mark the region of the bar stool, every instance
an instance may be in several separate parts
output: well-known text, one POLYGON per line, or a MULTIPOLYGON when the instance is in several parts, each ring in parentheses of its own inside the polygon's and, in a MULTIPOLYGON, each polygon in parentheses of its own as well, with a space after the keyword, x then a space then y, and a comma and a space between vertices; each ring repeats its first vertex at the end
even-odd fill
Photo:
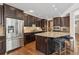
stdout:
POLYGON ((65 42, 65 46, 66 54, 68 51, 71 55, 74 51, 73 42, 74 44, 73 39, 73 37, 67 36, 63 37, 66 39, 65 42))
POLYGON ((55 52, 52 54, 57 54, 57 52, 60 56, 63 52, 66 52, 64 48, 65 48, 65 38, 61 37, 62 38, 56 38, 54 39, 55 45, 55 52))

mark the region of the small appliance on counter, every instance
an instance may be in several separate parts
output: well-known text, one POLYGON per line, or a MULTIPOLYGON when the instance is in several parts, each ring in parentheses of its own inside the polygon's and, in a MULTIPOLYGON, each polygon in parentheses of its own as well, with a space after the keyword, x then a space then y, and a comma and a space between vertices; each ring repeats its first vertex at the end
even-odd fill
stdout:
POLYGON ((53 29, 53 31, 61 31, 61 27, 59 26, 54 26, 53 29))
POLYGON ((69 27, 61 27, 61 31, 64 32, 69 32, 69 27))

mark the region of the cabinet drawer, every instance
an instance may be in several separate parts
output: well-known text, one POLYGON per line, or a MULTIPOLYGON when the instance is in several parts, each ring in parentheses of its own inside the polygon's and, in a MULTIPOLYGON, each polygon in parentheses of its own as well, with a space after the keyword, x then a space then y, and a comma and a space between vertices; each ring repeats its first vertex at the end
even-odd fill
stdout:
POLYGON ((3 42, 1 41, 0 41, 0 52, 2 49, 3 42))

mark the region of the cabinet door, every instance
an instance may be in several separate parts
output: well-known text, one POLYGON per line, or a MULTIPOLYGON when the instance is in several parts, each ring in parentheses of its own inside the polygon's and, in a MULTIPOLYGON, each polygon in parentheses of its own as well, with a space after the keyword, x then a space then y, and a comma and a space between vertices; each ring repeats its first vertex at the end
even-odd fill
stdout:
POLYGON ((33 24, 35 24, 34 16, 31 16, 32 25, 33 24))
POLYGON ((61 27, 69 27, 70 25, 70 20, 69 16, 65 16, 67 17, 62 17, 61 20, 61 27))
POLYGON ((15 8, 11 6, 4 4, 4 14, 5 18, 9 17, 10 18, 16 18, 15 12, 15 8))
POLYGON ((36 26, 39 27, 41 27, 41 21, 39 20, 36 21, 36 26))
POLYGON ((54 17, 53 24, 55 26, 61 26, 61 17, 56 17, 55 19, 54 17))
POLYGON ((32 18, 29 14, 28 17, 28 26, 32 26, 32 18))
POLYGON ((42 37, 40 38, 42 38, 41 41, 41 47, 42 53, 43 51, 46 55, 47 53, 47 51, 48 47, 47 49, 48 42, 48 38, 42 37))
POLYGON ((64 25, 67 27, 71 26, 70 25, 70 17, 68 16, 66 16, 64 21, 64 25))
POLYGON ((4 6, 0 5, 0 24, 4 25, 3 24, 3 7, 4 6))
POLYGON ((48 43, 48 38, 47 38, 40 36, 36 36, 36 49, 46 54, 48 53, 47 50, 47 43, 48 45, 47 41, 48 43))
POLYGON ((2 51, 2 41, 0 41, 0 54, 2 51))
POLYGON ((16 14, 16 18, 22 20, 23 20, 23 11, 22 11, 18 9, 17 8, 15 12, 16 14))
POLYGON ((28 26, 28 15, 27 17, 24 13, 24 26, 28 26))
POLYGON ((39 36, 35 36, 36 42, 36 49, 41 51, 42 48, 41 43, 41 39, 43 39, 39 36))

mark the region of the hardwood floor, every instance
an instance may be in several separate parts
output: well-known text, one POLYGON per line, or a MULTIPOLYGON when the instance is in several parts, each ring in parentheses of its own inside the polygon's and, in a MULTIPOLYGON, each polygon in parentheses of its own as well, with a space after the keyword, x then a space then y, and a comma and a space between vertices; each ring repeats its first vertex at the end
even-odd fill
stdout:
MULTIPOLYGON (((25 46, 17 49, 8 53, 8 55, 45 55, 45 54, 41 52, 36 50, 36 45, 35 47, 36 42, 34 41, 30 43, 25 45, 25 46)), ((53 55, 59 55, 57 54, 50 54, 53 55)), ((66 55, 71 55, 69 53, 66 55)), ((61 54, 64 55, 66 54, 61 54)))
POLYGON ((27 44, 23 47, 15 50, 8 53, 8 55, 44 55, 44 54, 36 50, 35 42, 36 41, 32 42, 28 44, 27 44))
POLYGON ((77 43, 77 55, 79 55, 79 34, 75 34, 75 36, 77 43))

